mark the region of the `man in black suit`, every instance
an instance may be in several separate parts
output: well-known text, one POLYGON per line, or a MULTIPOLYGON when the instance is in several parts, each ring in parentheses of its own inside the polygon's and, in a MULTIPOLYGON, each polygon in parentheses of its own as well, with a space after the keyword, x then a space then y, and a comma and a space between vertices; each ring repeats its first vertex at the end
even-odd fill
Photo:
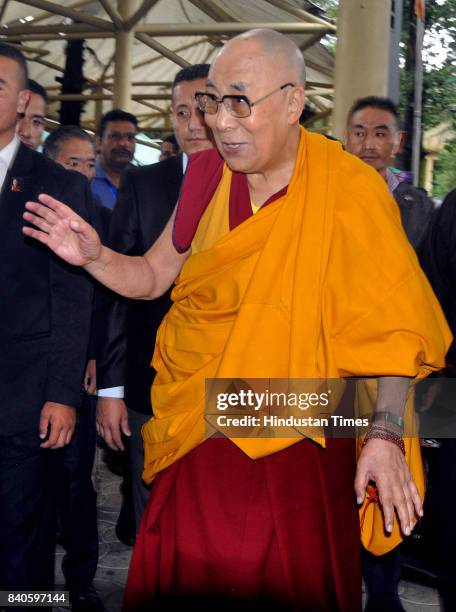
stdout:
MULTIPOLYGON (((100 598, 93 585, 98 563, 98 536, 96 495, 92 481, 92 476, 96 447, 95 411, 96 407, 96 386, 95 349, 92 332, 89 350, 89 358, 84 377, 84 392, 81 406, 78 412, 76 429, 73 438, 68 446, 60 451, 56 457, 57 491, 57 508, 60 525, 60 541, 66 552, 62 560, 62 570, 65 577, 66 588, 69 589, 73 612, 102 612, 103 606, 100 598)), ((72 169, 84 175, 90 183, 95 174, 95 140, 79 126, 61 126, 50 134, 44 143, 43 154, 67 169, 72 169)), ((94 225, 104 239, 107 235, 111 211, 94 200, 94 225)), ((95 295, 98 288, 95 283, 95 295)))
MULTIPOLYGON (((391 194, 397 202, 400 212, 403 229, 410 243, 417 252, 422 245, 433 211, 433 203, 423 189, 417 188, 405 182, 401 182, 389 168, 390 163, 401 148, 403 133, 400 129, 397 106, 388 98, 369 96, 355 101, 348 114, 347 123, 346 149, 377 170, 387 184, 391 194)), ((362 561, 363 575, 367 591, 366 611, 371 612, 381 611, 387 609, 391 612, 403 612, 403 607, 399 597, 398 590, 401 577, 401 561, 400 546, 386 554, 378 557, 364 550, 362 552, 362 561)))
MULTIPOLYGON (((456 586, 455 582, 456 560, 454 551, 456 544, 456 530, 453 517, 456 503, 456 437, 449 426, 447 436, 440 440, 440 447, 430 468, 430 509, 432 513, 432 534, 434 538, 436 567, 442 610, 450 612, 456 609, 456 586)), ((453 335, 456 339, 456 188, 446 196, 442 204, 435 212, 424 241, 420 256, 420 262, 442 307, 453 335)), ((447 354, 447 366, 444 378, 456 378, 456 341, 454 340, 447 354)), ((453 405, 453 393, 445 395, 443 392, 436 403, 454 410, 453 405)), ((441 389, 445 389, 445 382, 452 383, 443 379, 441 389)), ((452 389, 449 383, 448 388, 452 389)))
MULTIPOLYGON (((153 302, 126 301, 116 296, 97 317, 97 368, 98 392, 97 421, 98 431, 113 450, 124 450, 122 433, 129 437, 136 525, 137 529, 148 495, 148 490, 142 481, 143 455, 141 427, 152 414, 150 389, 155 373, 150 366, 157 329, 171 304, 168 292, 153 302)), ((123 182, 111 220, 109 244, 116 250, 131 255, 141 255, 157 240, 171 215, 176 202, 189 155, 213 147, 212 136, 195 101, 195 92, 204 88, 210 65, 202 64, 183 69, 176 74, 172 89, 172 112, 174 132, 183 154, 169 158, 153 165, 128 170, 123 182)))
POLYGON ((79 405, 89 336, 92 302, 92 286, 87 276, 64 264, 36 243, 24 237, 22 215, 27 201, 48 190, 59 196, 68 198, 71 206, 85 218, 89 217, 90 195, 87 181, 78 174, 69 172, 21 143, 15 133, 17 118, 25 112, 28 97, 27 86, 27 68, 22 54, 15 48, 0 42, 0 234, 0 282, 3 288, 0 308, 0 590, 37 590, 53 588, 53 535, 55 528, 52 515, 44 524, 38 520, 44 508, 45 496, 52 494, 52 453, 69 443, 75 426, 75 408, 79 405))

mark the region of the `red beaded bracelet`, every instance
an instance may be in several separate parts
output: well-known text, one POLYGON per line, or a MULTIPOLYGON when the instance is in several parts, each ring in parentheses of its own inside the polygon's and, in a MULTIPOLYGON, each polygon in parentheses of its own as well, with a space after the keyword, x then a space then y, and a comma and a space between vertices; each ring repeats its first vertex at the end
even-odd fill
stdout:
POLYGON ((405 447, 403 439, 398 435, 390 430, 386 429, 386 428, 375 425, 369 430, 364 439, 363 446, 366 444, 369 439, 380 439, 391 442, 397 446, 405 456, 405 447))

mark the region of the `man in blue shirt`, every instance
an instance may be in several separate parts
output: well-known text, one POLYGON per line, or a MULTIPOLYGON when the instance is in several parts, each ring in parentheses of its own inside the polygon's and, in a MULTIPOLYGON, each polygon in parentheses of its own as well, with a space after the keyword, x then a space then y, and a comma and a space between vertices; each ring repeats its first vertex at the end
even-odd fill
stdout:
POLYGON ((134 115, 118 109, 113 109, 103 116, 100 122, 97 144, 100 150, 100 156, 96 163, 96 173, 91 185, 92 193, 100 199, 102 205, 113 210, 117 197, 117 193, 123 171, 127 168, 133 159, 135 151, 135 140, 138 129, 137 119, 134 115))

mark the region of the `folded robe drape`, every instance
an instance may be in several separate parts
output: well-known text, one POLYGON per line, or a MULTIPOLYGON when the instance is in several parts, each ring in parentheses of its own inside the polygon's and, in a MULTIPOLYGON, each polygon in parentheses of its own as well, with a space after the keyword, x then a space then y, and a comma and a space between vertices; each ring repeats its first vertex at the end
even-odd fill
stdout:
MULTIPOLYGON (((144 427, 145 463, 144 479, 150 482, 156 473, 175 462, 204 440, 204 383, 206 378, 334 378, 352 376, 397 376, 422 377, 443 366, 445 353, 451 336, 438 303, 401 228, 399 211, 378 174, 364 163, 343 151, 339 144, 303 130, 294 171, 286 194, 229 232, 229 195, 232 173, 226 166, 212 199, 202 215, 193 244, 198 246, 184 265, 172 295, 174 303, 159 329, 153 364, 158 373, 152 389, 154 416, 144 427)), ((295 443, 293 439, 235 439, 235 443, 252 458, 262 457, 295 443)), ((201 191, 207 199, 204 177, 205 159, 218 154, 206 151, 196 160, 201 172, 201 191)), ((189 175, 199 171, 190 161, 189 175)), ((199 193, 191 194, 198 203, 199 193)))
MULTIPOLYGON (((392 375, 418 377, 442 367, 450 336, 440 308, 401 229, 399 213, 379 175, 326 138, 302 131, 294 172, 286 194, 229 232, 229 193, 233 175, 225 166, 208 207, 202 209, 190 256, 182 270, 172 295, 174 304, 159 329, 153 364, 158 373, 153 386, 154 418, 143 427, 145 450, 145 480, 151 481, 157 473, 163 471, 141 528, 129 578, 130 602, 141 589, 141 569, 143 544, 158 534, 163 557, 169 561, 182 544, 176 541, 167 549, 161 530, 168 532, 175 501, 159 509, 159 498, 169 485, 177 496, 178 474, 204 453, 208 443, 222 441, 204 441, 204 383, 206 378, 319 378, 392 375)), ((311 443, 290 439, 235 439, 231 440, 250 459, 271 458, 272 462, 311 443)), ((201 169, 201 193, 193 192, 194 202, 208 188, 203 173, 214 153, 207 152, 190 161, 189 178, 201 169)), ((322 508, 322 528, 326 538, 331 520, 322 508)), ((300 463, 302 478, 308 478, 315 465, 300 463)), ((149 571, 151 593, 160 593, 160 585, 149 571)), ((221 524, 214 518, 214 538, 222 532, 221 524)), ((336 593, 333 578, 327 581, 332 594, 336 593)), ((293 496, 293 482, 284 477, 293 496)), ((226 449, 220 450, 219 461, 223 461, 226 449)), ((316 437, 315 442, 324 445, 326 440, 316 437)), ((340 556, 334 565, 344 564, 340 556)))

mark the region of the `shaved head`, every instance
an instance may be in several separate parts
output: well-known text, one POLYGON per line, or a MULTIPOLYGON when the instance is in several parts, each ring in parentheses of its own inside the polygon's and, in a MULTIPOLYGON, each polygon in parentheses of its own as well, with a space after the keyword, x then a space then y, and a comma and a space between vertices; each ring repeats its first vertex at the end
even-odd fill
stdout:
POLYGON ((206 83, 207 96, 218 103, 215 112, 205 114, 205 121, 213 131, 217 146, 232 170, 252 175, 280 172, 280 168, 293 167, 300 136, 299 121, 305 102, 304 84, 305 80, 305 66, 302 54, 297 46, 285 36, 273 30, 255 29, 235 37, 226 43, 212 63, 206 83), (236 115, 230 107, 232 99, 238 104, 243 103, 246 114, 236 115))
POLYGON ((228 42, 221 51, 230 51, 233 46, 244 45, 247 43, 257 43, 262 53, 270 64, 274 71, 289 75, 291 80, 297 85, 304 87, 306 80, 306 71, 304 58, 302 53, 298 46, 290 39, 286 36, 276 31, 268 29, 254 29, 234 37, 228 42))

